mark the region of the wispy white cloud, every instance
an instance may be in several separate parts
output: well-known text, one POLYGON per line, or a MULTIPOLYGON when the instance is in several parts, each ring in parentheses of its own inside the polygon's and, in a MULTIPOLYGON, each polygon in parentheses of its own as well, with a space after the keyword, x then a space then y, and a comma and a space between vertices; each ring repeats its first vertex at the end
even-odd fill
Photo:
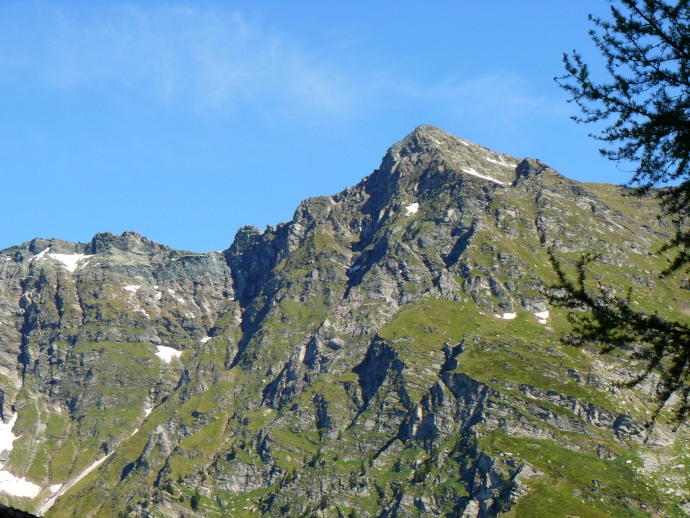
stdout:
POLYGON ((139 6, 120 5, 94 11, 91 16, 42 4, 32 4, 31 15, 14 8, 0 12, 0 32, 11 27, 12 34, 31 33, 33 38, 0 37, 0 73, 6 76, 17 70, 37 74, 51 86, 68 89, 97 85, 107 85, 136 90, 151 95, 160 103, 184 105, 198 111, 231 111, 250 102, 267 111, 277 111, 286 116, 344 116, 352 110, 357 99, 346 77, 328 63, 320 62, 286 36, 268 31, 239 12, 186 6, 150 9, 139 6), (23 55, 23 59, 11 59, 18 52, 23 55))
POLYGON ((17 72, 28 73, 53 87, 73 91, 90 87, 131 90, 162 104, 199 113, 232 114, 242 108, 271 120, 296 119, 320 123, 408 112, 449 113, 460 119, 483 121, 485 127, 513 132, 524 118, 535 113, 565 117, 563 102, 537 93, 528 79, 512 71, 477 74, 470 70, 465 77, 444 76, 442 69, 429 78, 396 54, 374 58, 366 52, 366 42, 356 31, 339 33, 329 44, 333 48, 352 48, 352 53, 362 52, 362 59, 340 62, 323 49, 310 48, 308 35, 281 33, 269 29, 245 13, 228 9, 180 5, 172 7, 147 7, 145 3, 97 5, 84 10, 61 8, 49 3, 0 3, 0 81, 17 72))

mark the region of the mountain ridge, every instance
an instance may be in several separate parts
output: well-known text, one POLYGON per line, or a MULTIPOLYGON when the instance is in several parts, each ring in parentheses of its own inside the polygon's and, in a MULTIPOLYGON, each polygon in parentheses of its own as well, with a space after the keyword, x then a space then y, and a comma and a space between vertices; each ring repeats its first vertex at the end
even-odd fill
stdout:
POLYGON ((681 476, 688 429, 672 431, 663 417, 645 445, 645 424, 654 393, 653 379, 633 390, 617 387, 640 367, 624 357, 599 357, 595 348, 571 348, 559 342, 568 331, 567 310, 549 305, 548 288, 556 279, 547 254, 552 249, 568 267, 582 252, 593 249, 603 254, 592 278, 609 287, 633 286, 640 309, 665 307, 680 319, 689 308, 684 288, 656 276, 666 263, 654 253, 672 230, 651 197, 623 198, 623 188, 574 182, 535 159, 517 160, 427 126, 420 126, 386 152, 379 168, 356 185, 331 196, 309 198, 300 203, 290 221, 266 228, 242 227, 224 252, 197 253, 174 250, 133 233, 96 235, 88 244, 38 239, 0 251, 0 417, 17 416, 14 445, 0 468, 37 484, 36 498, 6 497, 7 503, 55 516, 308 515, 412 516, 417 515, 493 516, 500 512, 557 515, 564 510, 584 516, 617 513, 683 513, 690 489, 681 476), (102 463, 47 508, 40 506, 95 463, 102 463))

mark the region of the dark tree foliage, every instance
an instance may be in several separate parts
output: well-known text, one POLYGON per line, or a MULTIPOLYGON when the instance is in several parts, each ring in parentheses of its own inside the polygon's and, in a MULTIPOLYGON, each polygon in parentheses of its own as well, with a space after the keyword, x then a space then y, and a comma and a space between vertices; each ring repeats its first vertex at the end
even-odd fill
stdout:
POLYGON ((656 314, 649 314, 634 310, 631 303, 631 289, 623 296, 618 296, 611 290, 601 285, 596 292, 585 287, 587 265, 599 257, 586 254, 577 262, 577 280, 571 280, 551 251, 551 260, 560 281, 552 297, 552 302, 576 309, 568 316, 576 332, 567 339, 573 346, 584 342, 601 344, 603 354, 615 350, 630 351, 630 358, 646 361, 645 370, 624 385, 632 388, 655 372, 659 374, 657 389, 658 404, 650 424, 655 421, 659 413, 675 393, 680 398, 674 410, 676 422, 682 422, 690 418, 690 328, 687 324, 663 318, 656 314))
MULTIPOLYGON (((635 171, 628 184, 639 195, 655 189, 663 208, 675 223, 675 233, 661 250, 675 252, 664 275, 690 272, 690 0, 619 0, 610 6, 610 20, 589 16, 594 28, 588 33, 606 60, 604 80, 596 79, 579 53, 564 54, 565 75, 555 79, 580 108, 581 116, 572 117, 578 122, 588 123, 603 122, 604 128, 591 136, 603 143, 602 154, 610 160, 635 164, 635 171)), ((551 259, 561 281, 554 301, 589 311, 571 313, 576 339, 602 343, 605 352, 615 349, 633 350, 632 357, 646 360, 646 370, 629 385, 638 383, 657 371, 660 376, 658 390, 659 404, 653 418, 676 395, 680 399, 674 407, 676 417, 680 422, 690 418, 690 328, 686 324, 635 311, 630 304, 630 294, 620 297, 603 288, 593 291, 585 287, 587 265, 597 257, 586 255, 577 264, 578 276, 575 282, 568 277, 554 255, 551 259)))
POLYGON ((690 211, 690 0, 667 1, 661 0, 620 0, 621 8, 611 6, 611 21, 589 16, 595 27, 588 33, 606 59, 607 80, 599 82, 593 78, 587 65, 577 51, 563 56, 567 74, 556 80, 570 95, 583 114, 572 118, 585 123, 605 121, 606 127, 592 137, 607 144, 600 152, 611 160, 635 163, 637 168, 629 184, 642 192, 671 181, 678 185, 659 191, 664 208, 676 218, 676 235, 667 247, 674 248, 679 252, 668 271, 680 268, 690 261, 690 230, 687 225, 690 211))

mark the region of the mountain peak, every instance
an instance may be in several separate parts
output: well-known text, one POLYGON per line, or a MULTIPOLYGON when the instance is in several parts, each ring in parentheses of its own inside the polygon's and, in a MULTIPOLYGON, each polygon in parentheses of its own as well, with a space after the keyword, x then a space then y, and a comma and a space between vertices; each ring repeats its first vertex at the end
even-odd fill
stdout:
POLYGON ((434 169, 446 176, 450 175, 475 182, 491 183, 495 185, 510 186, 516 179, 515 167, 522 161, 512 156, 491 150, 458 137, 431 125, 420 125, 404 138, 389 149, 378 171, 388 172, 388 176, 394 173, 401 179, 407 178, 416 184, 416 178, 424 171, 434 169))
POLYGON ((449 146, 464 145, 471 148, 477 146, 434 126, 424 124, 417 127, 396 145, 402 147, 415 147, 443 149, 449 146))
POLYGON ((109 232, 98 233, 92 239, 89 245, 90 253, 95 254, 107 251, 114 248, 124 252, 147 253, 154 252, 163 249, 169 248, 154 242, 142 236, 139 232, 125 231, 119 236, 109 232))
POLYGON ((431 136, 440 134, 448 136, 451 135, 439 128, 432 125, 427 124, 423 124, 414 128, 414 130, 408 135, 431 136))

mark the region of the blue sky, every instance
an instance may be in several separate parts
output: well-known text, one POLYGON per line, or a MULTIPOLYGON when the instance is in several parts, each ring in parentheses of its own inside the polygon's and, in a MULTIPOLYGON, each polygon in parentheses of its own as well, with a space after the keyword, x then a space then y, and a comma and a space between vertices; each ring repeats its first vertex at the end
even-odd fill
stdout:
POLYGON ((421 124, 431 124, 476 143, 519 157, 537 157, 569 177, 584 181, 624 182, 630 175, 599 156, 596 143, 586 136, 592 129, 569 120, 574 109, 552 78, 562 73, 561 53, 577 48, 593 63, 601 62, 587 35, 589 13, 605 15, 609 5, 602 0, 459 0, 422 3, 401 0, 374 2, 273 1, 219 2, 0 2, 0 175, 4 192, 0 206, 0 249, 41 236, 86 242, 97 232, 133 230, 169 246, 196 251, 225 250, 239 227, 248 223, 261 227, 290 219, 299 201, 310 196, 334 194, 374 171, 388 147, 421 124))

